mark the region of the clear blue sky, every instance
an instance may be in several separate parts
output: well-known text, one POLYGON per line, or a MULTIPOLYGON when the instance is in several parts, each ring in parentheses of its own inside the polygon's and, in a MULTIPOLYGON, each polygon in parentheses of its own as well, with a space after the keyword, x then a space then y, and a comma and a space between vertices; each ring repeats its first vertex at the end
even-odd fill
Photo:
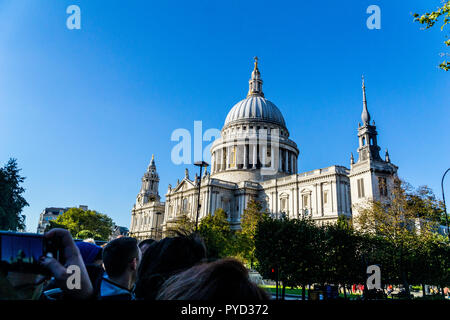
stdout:
POLYGON ((259 56, 266 97, 277 105, 285 117, 291 137, 300 148, 299 172, 337 164, 349 166, 350 151, 356 153, 357 143, 356 133, 362 107, 361 74, 365 74, 369 110, 378 127, 380 147, 389 149, 392 162, 399 166, 399 175, 414 185, 430 185, 440 197, 440 180, 444 170, 450 166, 450 90, 449 74, 438 69, 445 34, 438 29, 422 31, 410 14, 433 9, 440 4, 439 0, 407 1, 218 1, 70 1, 0 0, 0 162, 2 166, 11 157, 16 157, 26 179, 24 196, 31 205, 24 210, 28 231, 35 231, 40 211, 49 206, 65 207, 83 204, 111 216, 118 225, 129 226, 132 207, 140 187, 140 180, 154 152, 160 177, 160 194, 164 195, 169 184, 184 176, 185 165, 174 165, 170 159, 171 148, 177 143, 170 141, 171 132, 180 127, 193 132, 194 120, 202 120, 204 129, 222 127, 227 111, 247 93, 253 55, 259 56), (71 3, 81 7, 82 30, 68 30, 66 9, 71 3), (371 3, 381 7, 381 30, 368 30, 366 9, 371 3))

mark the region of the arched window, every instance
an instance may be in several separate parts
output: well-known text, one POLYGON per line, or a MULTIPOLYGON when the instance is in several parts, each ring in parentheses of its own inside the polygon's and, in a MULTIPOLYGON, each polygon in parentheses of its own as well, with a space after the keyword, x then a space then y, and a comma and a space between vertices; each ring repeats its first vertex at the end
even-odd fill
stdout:
POLYGON ((280 196, 280 213, 285 213, 283 214, 289 215, 289 195, 285 193, 282 193, 280 196))

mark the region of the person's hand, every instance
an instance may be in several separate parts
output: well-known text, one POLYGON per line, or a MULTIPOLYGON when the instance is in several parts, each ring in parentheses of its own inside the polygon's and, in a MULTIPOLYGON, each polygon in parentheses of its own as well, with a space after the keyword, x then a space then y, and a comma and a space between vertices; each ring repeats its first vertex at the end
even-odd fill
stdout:
POLYGON ((58 241, 61 247, 65 262, 64 266, 52 257, 42 257, 40 261, 43 266, 50 270, 58 285, 63 291, 71 297, 79 299, 85 299, 90 297, 93 293, 93 288, 78 248, 75 244, 69 231, 64 229, 52 229, 44 235, 44 237, 50 239, 58 241), (77 266, 80 271, 80 289, 68 287, 68 278, 72 275, 68 271, 69 266, 77 266))

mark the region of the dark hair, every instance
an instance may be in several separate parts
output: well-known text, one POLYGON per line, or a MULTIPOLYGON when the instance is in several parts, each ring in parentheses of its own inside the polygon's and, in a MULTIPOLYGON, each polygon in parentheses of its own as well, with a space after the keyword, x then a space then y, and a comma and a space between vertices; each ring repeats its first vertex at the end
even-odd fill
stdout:
POLYGON ((143 249, 142 248, 143 246, 148 245, 148 246, 155 242, 155 240, 153 239, 148 238, 150 239, 146 239, 139 242, 139 248, 143 249))
POLYGON ((135 258, 139 258, 139 253, 136 239, 129 237, 122 237, 113 240, 106 245, 103 249, 103 261, 106 273, 111 277, 119 276, 125 272, 129 263, 135 258))
POLYGON ((166 238, 152 244, 145 252, 138 270, 138 275, 135 290, 136 298, 143 299, 154 300, 160 287, 168 278, 177 273, 185 270, 202 261, 206 258, 206 249, 203 240, 194 234, 187 236, 182 236, 166 238))
POLYGON ((183 272, 173 276, 164 283, 157 297, 158 300, 202 300, 225 301, 234 300, 238 301, 249 300, 269 300, 269 296, 266 291, 259 287, 249 279, 248 271, 242 263, 235 259, 228 258, 195 266, 183 272))

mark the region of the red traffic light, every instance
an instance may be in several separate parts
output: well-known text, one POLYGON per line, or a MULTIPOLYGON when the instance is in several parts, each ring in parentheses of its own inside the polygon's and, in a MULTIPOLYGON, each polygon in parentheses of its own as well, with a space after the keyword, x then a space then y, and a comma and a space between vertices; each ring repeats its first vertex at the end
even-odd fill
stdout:
POLYGON ((274 273, 275 273, 275 271, 272 267, 271 272, 274 273))

